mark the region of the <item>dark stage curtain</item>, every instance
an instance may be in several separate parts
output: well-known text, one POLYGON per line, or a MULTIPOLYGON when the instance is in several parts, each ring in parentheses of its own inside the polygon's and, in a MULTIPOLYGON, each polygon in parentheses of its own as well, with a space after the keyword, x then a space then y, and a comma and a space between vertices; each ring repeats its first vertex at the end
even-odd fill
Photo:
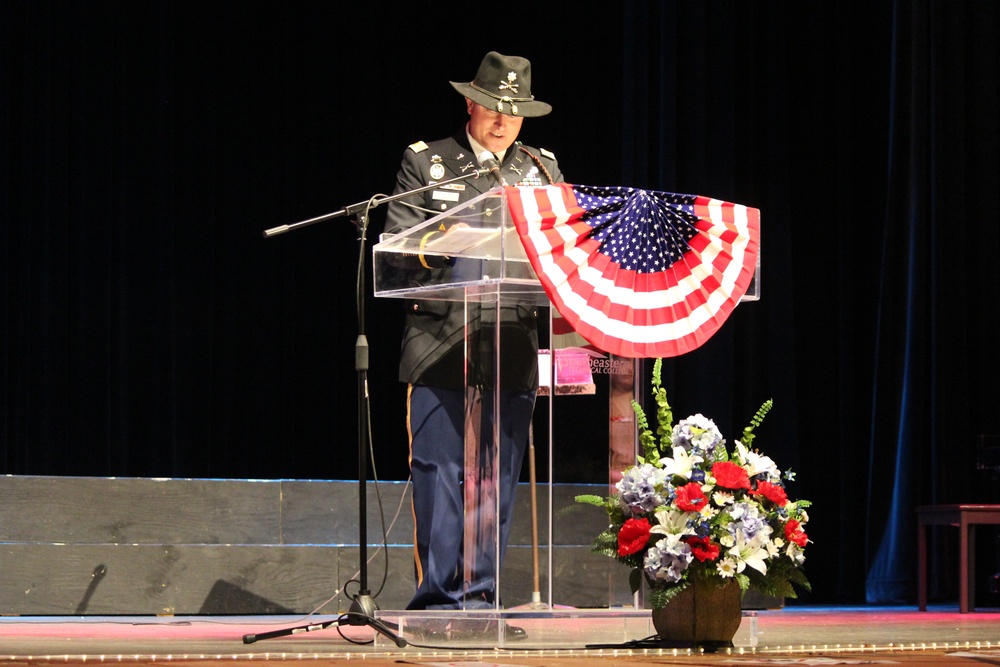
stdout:
MULTIPOLYGON (((620 15, 601 2, 582 3, 572 14, 550 6, 534 13, 539 29, 519 29, 490 6, 405 4, 388 12, 384 3, 224 1, 54 1, 4 3, 0 10, 3 88, 0 277, 4 283, 1 473, 20 474, 352 479, 358 468, 356 371, 358 230, 344 218, 265 240, 263 230, 317 216, 392 190, 403 152, 412 142, 452 136, 467 120, 464 102, 447 82, 471 79, 489 49, 528 56, 534 61, 534 92, 556 107, 550 117, 527 120, 520 138, 552 150, 576 182, 617 183, 619 175, 620 15), (581 49, 580 35, 610 46, 606 49, 581 49)), ((376 471, 382 479, 406 479, 405 386, 396 380, 403 317, 399 301, 373 299, 369 274, 364 300, 371 364, 369 375, 376 471)), ((365 249, 377 240, 385 211, 375 209, 365 249)))
MULTIPOLYGON (((792 495, 813 500, 808 571, 815 587, 807 602, 891 602, 914 599, 916 505, 1000 498, 975 469, 975 435, 1000 432, 997 398, 999 317, 993 301, 998 282, 997 7, 993 2, 923 2, 586 2, 533 8, 530 25, 499 20, 511 7, 401 7, 328 2, 7 2, 0 7, 0 219, 2 350, 0 474, 350 479, 357 470, 355 370, 357 230, 345 219, 265 241, 262 230, 325 213, 392 189, 402 150, 411 142, 449 136, 465 122, 464 105, 446 82, 471 75, 487 49, 526 55, 534 62, 536 96, 554 105, 552 116, 525 121, 523 140, 555 151, 570 182, 698 193, 762 209, 762 300, 740 306, 720 333, 702 348, 664 367, 676 415, 701 412, 714 418, 731 441, 767 397, 776 403, 754 444, 798 475, 792 495)), ((395 380, 401 313, 366 295, 375 458, 381 479, 406 479, 402 386, 395 380)), ((567 470, 606 465, 606 450, 585 447, 586 433, 566 452, 567 470)), ((943 543, 934 560, 950 573, 943 543)))
MULTIPOLYGON (((1000 9, 993 3, 925 2, 894 3, 886 201, 879 277, 870 452, 867 486, 871 509, 867 517, 873 557, 866 584, 869 602, 898 602, 912 597, 914 586, 915 507, 925 503, 1000 502, 996 479, 976 470, 976 435, 999 431, 997 409, 1000 360, 996 344, 1000 323, 994 296, 1000 284, 1000 227, 997 223, 1000 152, 998 148, 998 51, 995 37, 1000 29, 1000 9)), ((939 587, 955 582, 954 550, 937 549, 932 564, 939 587)), ((995 559, 997 545, 989 532, 980 531, 995 559)))
POLYGON ((626 63, 642 74, 629 80, 642 101, 625 120, 626 133, 634 134, 635 154, 627 180, 681 192, 693 191, 754 206, 762 211, 762 299, 739 307, 721 332, 700 349, 669 364, 677 414, 701 411, 715 418, 732 440, 764 399, 773 398, 774 406, 755 444, 782 466, 799 472, 791 495, 815 501, 809 533, 814 543, 807 570, 813 575, 814 598, 852 600, 863 597, 866 503, 862 489, 866 478, 872 353, 881 222, 885 192, 885 149, 890 18, 889 10, 863 13, 840 4, 797 6, 750 3, 671 3, 636 6, 630 18, 637 40, 626 45, 626 63))
MULTIPOLYGON (((998 431, 996 338, 1000 328, 992 296, 997 287, 997 50, 998 11, 994 3, 632 3, 626 12, 623 182, 635 185, 716 196, 762 209, 763 299, 738 308, 724 330, 701 349, 669 364, 669 385, 681 414, 700 409, 728 425, 724 433, 736 433, 764 397, 776 400, 757 444, 781 464, 800 471, 794 493, 815 502, 809 534, 814 542, 807 569, 815 585, 810 600, 885 603, 915 599, 915 509, 918 504, 1000 499, 975 469, 975 436, 998 431)), ((933 556, 941 595, 954 594, 953 568, 943 542, 933 556)))

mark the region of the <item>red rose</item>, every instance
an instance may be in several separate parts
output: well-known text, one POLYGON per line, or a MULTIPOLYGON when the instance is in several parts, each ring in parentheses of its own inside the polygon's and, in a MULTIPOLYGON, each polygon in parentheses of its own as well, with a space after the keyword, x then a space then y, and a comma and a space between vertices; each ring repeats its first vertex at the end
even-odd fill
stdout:
POLYGON ((649 539, 651 526, 648 520, 644 518, 629 518, 624 524, 618 534, 618 552, 619 556, 625 556, 639 552, 645 547, 649 539))
POLYGON ((790 519, 785 525, 784 530, 786 539, 804 548, 808 541, 807 534, 801 529, 799 520, 790 519))
POLYGON ((689 483, 676 489, 676 500, 678 508, 684 511, 698 512, 706 505, 707 499, 698 483, 689 483))
POLYGON ((712 473, 716 480, 717 485, 731 490, 746 489, 750 488, 749 476, 746 470, 737 464, 729 461, 722 461, 714 464, 712 468, 712 473))
POLYGON ((693 555, 701 562, 716 560, 720 555, 720 546, 712 542, 708 539, 694 536, 689 536, 682 539, 691 547, 693 555))
POLYGON ((785 491, 781 486, 764 481, 760 481, 755 491, 750 492, 755 495, 762 495, 769 500, 776 504, 777 506, 782 507, 789 501, 785 491))

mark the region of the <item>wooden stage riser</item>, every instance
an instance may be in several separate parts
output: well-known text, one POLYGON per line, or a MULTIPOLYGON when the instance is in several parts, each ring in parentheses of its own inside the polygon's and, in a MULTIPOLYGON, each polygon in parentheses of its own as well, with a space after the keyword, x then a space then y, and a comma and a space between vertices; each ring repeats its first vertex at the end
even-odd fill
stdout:
MULTIPOLYGON (((0 615, 95 615, 308 613, 314 611, 357 573, 359 565, 357 482, 20 477, 5 476, 0 481, 0 615)), ((560 604, 589 607, 629 601, 625 568, 589 552, 589 543, 607 520, 597 508, 575 504, 572 499, 579 493, 601 493, 604 489, 586 486, 554 486, 558 531, 553 540, 554 597, 560 604), (608 594, 609 580, 616 592, 608 594)), ((413 532, 407 485, 385 481, 377 484, 388 523, 403 505, 389 535, 388 580, 375 602, 383 609, 403 609, 413 590, 413 532)), ((530 603, 533 591, 530 496, 526 487, 521 493, 508 558, 500 578, 506 607, 530 603)), ((368 484, 368 556, 375 555, 382 533, 374 482, 368 484)), ((543 599, 547 599, 547 514, 539 510, 541 581, 543 599)), ((373 592, 381 586, 384 558, 379 553, 368 567, 368 583, 373 592)), ((328 613, 346 610, 351 602, 343 596, 323 609, 328 613)), ((547 507, 547 488, 539 493, 541 507, 547 507)), ((357 593, 357 586, 351 583, 346 593, 357 593)))
MULTIPOLYGON (((359 501, 357 481, 286 481, 0 476, 0 542, 151 544, 308 544, 341 545, 358 544, 359 501)), ((558 517, 553 536, 553 544, 586 545, 606 526, 607 517, 598 508, 573 502, 580 493, 605 493, 607 488, 597 485, 557 485, 553 487, 553 503, 558 517)), ((382 543, 382 528, 378 499, 380 495, 387 526, 396 518, 389 535, 389 543, 412 544, 413 526, 408 484, 399 482, 369 482, 366 497, 367 543, 382 543)), ((531 545, 531 512, 529 488, 523 484, 518 494, 510 544, 531 545)), ((540 541, 548 541, 548 486, 538 487, 540 541)))
MULTIPOLYGON (((0 614, 9 615, 302 614, 314 611, 358 572, 359 552, 356 547, 311 546, 199 545, 78 545, 0 544, 0 614)), ((627 571, 607 559, 590 553, 586 547, 562 547, 555 551, 555 597, 563 604, 583 607, 606 606, 608 598, 596 593, 607 590, 609 575, 622 587, 627 587, 627 571), (575 572, 560 584, 559 572, 575 572)), ((376 603, 383 609, 403 609, 414 589, 412 546, 389 547, 389 575, 376 603)), ((501 580, 505 603, 511 607, 532 601, 532 556, 530 547, 511 547, 501 580)), ((369 567, 369 586, 374 590, 381 585, 385 563, 381 551, 369 567)), ((323 609, 326 614, 346 610, 351 602, 342 597, 323 609)), ((348 594, 357 592, 357 585, 350 585, 348 594)), ((547 578, 542 577, 542 586, 547 588, 547 578)))

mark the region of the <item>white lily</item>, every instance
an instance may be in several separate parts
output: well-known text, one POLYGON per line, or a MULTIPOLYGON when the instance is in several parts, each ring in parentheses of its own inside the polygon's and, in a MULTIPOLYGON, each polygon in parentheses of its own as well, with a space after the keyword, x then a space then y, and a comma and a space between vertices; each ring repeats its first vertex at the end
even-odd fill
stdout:
POLYGON ((676 537, 675 542, 679 540, 681 536, 692 534, 687 525, 688 521, 688 513, 667 507, 660 507, 654 513, 655 525, 651 527, 650 533, 676 537))
POLYGON ((748 542, 744 538, 742 534, 738 532, 736 536, 735 545, 726 552, 733 557, 737 563, 737 571, 742 572, 747 565, 763 574, 767 572, 766 560, 769 556, 766 546, 766 541, 761 537, 756 537, 748 542))
POLYGON ((765 544, 766 549, 769 557, 777 557, 780 552, 780 546, 774 541, 768 540, 765 544))
POLYGON ((675 475, 690 479, 695 464, 703 462, 703 457, 696 455, 692 455, 682 447, 672 447, 673 458, 661 459, 664 469, 668 476, 675 475))
POLYGON ((761 455, 751 451, 748 451, 745 456, 747 472, 751 478, 762 473, 777 473, 777 465, 770 457, 761 455))

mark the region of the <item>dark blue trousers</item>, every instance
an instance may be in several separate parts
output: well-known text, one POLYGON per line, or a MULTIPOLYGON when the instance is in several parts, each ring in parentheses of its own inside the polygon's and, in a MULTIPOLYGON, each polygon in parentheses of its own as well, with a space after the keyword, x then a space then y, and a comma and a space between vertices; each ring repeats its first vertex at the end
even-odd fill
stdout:
MULTIPOLYGON (((495 545, 490 541, 485 553, 476 554, 476 569, 467 589, 463 583, 465 421, 466 395, 464 391, 410 384, 407 419, 410 442, 410 466, 413 490, 413 510, 415 522, 415 563, 417 590, 406 609, 460 609, 493 608, 496 598, 494 574, 496 570, 495 545)), ((501 433, 499 488, 500 559, 502 564, 510 532, 512 508, 528 439, 535 392, 502 392, 500 405, 501 433)), ((483 391, 480 432, 481 457, 491 457, 493 436, 492 415, 493 391, 483 391)))

